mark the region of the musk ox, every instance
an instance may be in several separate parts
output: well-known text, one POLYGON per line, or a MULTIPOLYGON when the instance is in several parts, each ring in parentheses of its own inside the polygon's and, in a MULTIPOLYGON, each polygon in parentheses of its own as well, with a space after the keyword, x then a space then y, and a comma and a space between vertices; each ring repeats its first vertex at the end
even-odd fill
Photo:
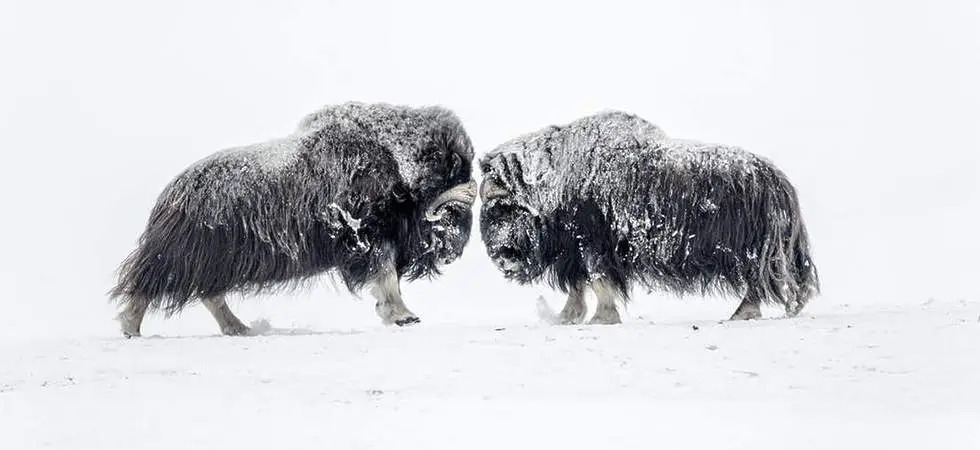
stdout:
POLYGON ((201 160, 173 179, 160 195, 134 252, 121 264, 118 282, 109 295, 124 305, 118 317, 124 336, 139 336, 142 319, 147 310, 162 310, 168 317, 199 299, 214 317, 224 335, 247 334, 248 328, 232 314, 224 299, 227 293, 256 294, 297 287, 305 280, 332 269, 352 292, 368 285, 376 302, 376 311, 385 324, 407 325, 420 321, 402 302, 400 280, 437 275, 440 267, 460 256, 469 237, 476 186, 471 177, 473 147, 458 117, 442 107, 413 108, 380 104, 349 103, 326 107, 306 116, 292 134, 272 141, 221 151, 201 160))
POLYGON ((599 303, 591 323, 620 323, 616 300, 627 301, 632 284, 682 294, 715 292, 743 296, 731 319, 761 318, 760 302, 781 304, 789 317, 796 315, 820 288, 795 190, 784 174, 765 159, 736 147, 669 139, 660 128, 632 114, 613 111, 586 117, 564 126, 551 126, 504 143, 479 160, 482 173, 480 227, 489 256, 508 278, 524 284, 544 280, 569 295, 559 318, 563 324, 581 323, 585 317, 584 291, 590 286, 599 303))

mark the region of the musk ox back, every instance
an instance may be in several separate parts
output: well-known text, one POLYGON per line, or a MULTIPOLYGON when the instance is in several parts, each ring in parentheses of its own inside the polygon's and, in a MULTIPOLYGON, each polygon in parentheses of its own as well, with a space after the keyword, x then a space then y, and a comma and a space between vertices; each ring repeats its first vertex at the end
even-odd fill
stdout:
POLYGON ((819 289, 816 269, 812 262, 796 192, 783 173, 765 159, 735 147, 670 139, 662 130, 637 116, 621 112, 607 112, 583 118, 564 126, 552 126, 505 143, 480 159, 483 172, 481 230, 489 255, 507 277, 525 284, 544 279, 570 295, 560 318, 563 323, 579 323, 585 318, 584 288, 593 287, 599 301, 593 323, 619 323, 616 299, 627 300, 630 287, 635 281, 649 288, 684 294, 718 292, 744 296, 732 319, 759 318, 761 302, 782 304, 790 316, 796 315, 819 289))
POLYGON ((349 103, 324 108, 306 117, 294 133, 282 139, 221 151, 191 166, 168 185, 158 199, 136 249, 121 266, 118 284, 110 293, 126 307, 119 316, 125 336, 137 336, 146 310, 161 310, 169 315, 200 299, 211 312, 225 334, 244 334, 248 330, 229 310, 223 298, 228 292, 256 293, 296 287, 309 278, 334 269, 352 292, 369 283, 377 300, 376 309, 384 322, 403 325, 419 321, 401 301, 399 278, 413 279, 439 274, 439 267, 459 257, 469 237, 476 187, 471 178, 472 146, 459 120, 449 111, 439 107, 413 108, 380 104, 349 103))

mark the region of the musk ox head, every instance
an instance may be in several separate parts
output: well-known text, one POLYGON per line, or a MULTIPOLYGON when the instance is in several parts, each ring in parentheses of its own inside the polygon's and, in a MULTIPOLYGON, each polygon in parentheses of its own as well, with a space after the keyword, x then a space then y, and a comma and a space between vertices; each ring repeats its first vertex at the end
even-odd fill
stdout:
POLYGON ((496 266, 509 278, 524 283, 529 282, 540 276, 544 270, 544 264, 541 234, 543 230, 541 220, 531 210, 499 197, 484 204, 481 215, 481 231, 488 254, 496 266))
POLYGON ((477 187, 472 178, 473 148, 460 120, 449 110, 439 107, 412 108, 382 104, 349 103, 328 107, 307 116, 299 125, 299 131, 316 129, 328 124, 374 141, 389 152, 400 179, 394 194, 401 204, 407 205, 418 213, 415 221, 402 230, 410 244, 403 257, 409 261, 406 273, 410 278, 431 274, 436 265, 447 264, 459 257, 468 241, 472 222, 472 207, 477 194, 477 187))
POLYGON ((439 265, 448 264, 460 257, 468 240, 472 224, 472 203, 475 196, 475 183, 470 182, 464 185, 455 187, 444 194, 448 196, 454 196, 450 199, 438 199, 430 203, 426 213, 424 229, 428 230, 429 241, 423 245, 425 254, 431 254, 432 260, 439 265))
POLYGON ((587 153, 593 148, 605 148, 614 151, 666 138, 665 134, 657 127, 633 115, 610 110, 584 122, 563 126, 550 126, 518 137, 502 144, 483 157, 479 163, 484 179, 479 191, 483 202, 481 213, 481 230, 489 256, 508 278, 524 283, 540 278, 554 261, 563 257, 563 251, 556 247, 565 236, 576 234, 568 228, 569 224, 556 219, 556 210, 590 196, 583 192, 588 183, 579 182, 580 175, 594 173, 588 165, 587 153))
POLYGON ((526 136, 504 144, 485 156, 480 162, 483 175, 480 193, 482 203, 481 216, 481 234, 491 260, 508 278, 523 283, 531 282, 542 275, 546 268, 545 249, 542 245, 548 227, 541 213, 542 208, 554 202, 549 196, 554 193, 554 174, 550 151, 546 151, 548 134, 546 129, 540 135, 526 136))
POLYGON ((422 152, 415 154, 411 152, 400 157, 404 160, 415 162, 399 166, 418 168, 409 172, 422 174, 423 178, 417 180, 412 176, 407 177, 408 184, 414 183, 418 205, 424 205, 422 212, 424 234, 428 236, 428 241, 424 245, 424 255, 428 255, 439 265, 449 264, 460 256, 469 238, 472 224, 472 208, 477 195, 477 186, 472 176, 473 148, 458 119, 449 111, 431 107, 422 111, 433 115, 433 122, 440 125, 430 131, 427 143, 422 152))
POLYGON ((469 237, 472 223, 472 206, 477 196, 477 184, 472 178, 473 149, 470 142, 455 116, 442 114, 446 111, 438 111, 437 115, 445 126, 433 132, 428 149, 421 156, 422 164, 427 170, 429 180, 445 180, 441 182, 433 182, 429 185, 424 184, 419 188, 420 204, 424 205, 423 218, 429 231, 429 248, 438 264, 448 264, 460 256, 469 237))

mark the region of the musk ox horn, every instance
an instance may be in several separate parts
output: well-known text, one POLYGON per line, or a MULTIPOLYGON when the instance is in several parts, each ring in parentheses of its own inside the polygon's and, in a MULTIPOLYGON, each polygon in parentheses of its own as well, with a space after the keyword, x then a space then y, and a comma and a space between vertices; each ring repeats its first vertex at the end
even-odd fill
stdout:
POLYGON ((444 192, 431 202, 425 212, 425 219, 430 222, 435 222, 441 220, 442 214, 438 211, 445 205, 451 203, 461 203, 470 206, 475 202, 477 187, 475 181, 471 181, 456 186, 444 192))
POLYGON ((486 179, 480 186, 480 195, 481 201, 485 203, 490 200, 496 198, 507 196, 509 192, 498 184, 490 179, 486 179))

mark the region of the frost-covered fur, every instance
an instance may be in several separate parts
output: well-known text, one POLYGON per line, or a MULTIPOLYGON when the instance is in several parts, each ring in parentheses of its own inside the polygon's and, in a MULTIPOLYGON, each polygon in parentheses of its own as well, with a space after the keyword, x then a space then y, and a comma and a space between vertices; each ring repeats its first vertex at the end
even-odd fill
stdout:
POLYGON ((399 277, 411 279, 438 274, 438 265, 450 263, 461 254, 470 233, 473 183, 471 179, 472 145, 455 114, 440 107, 413 108, 380 104, 350 103, 326 107, 305 117, 296 131, 283 139, 221 151, 191 166, 168 185, 158 199, 136 249, 121 266, 118 284, 109 294, 128 306, 122 317, 125 334, 138 334, 139 323, 146 308, 176 313, 194 300, 218 298, 229 292, 257 293, 297 287, 302 281, 334 268, 351 291, 370 283, 390 283, 391 266, 399 277), (446 202, 445 192, 468 191, 472 193, 468 200, 458 195, 446 202))
MULTIPOLYGON (((816 269, 811 260, 807 237, 795 191, 783 173, 769 161, 736 147, 672 139, 654 125, 632 114, 606 111, 563 126, 552 126, 507 142, 483 157, 480 163, 483 172, 481 230, 489 255, 508 278, 527 283, 544 279, 563 291, 573 290, 569 302, 576 301, 578 286, 591 284, 594 290, 616 288, 626 300, 632 282, 680 294, 718 292, 745 296, 748 309, 760 300, 785 305, 788 315, 795 315, 819 289, 816 269)), ((607 313, 599 322, 618 319, 607 313)))

